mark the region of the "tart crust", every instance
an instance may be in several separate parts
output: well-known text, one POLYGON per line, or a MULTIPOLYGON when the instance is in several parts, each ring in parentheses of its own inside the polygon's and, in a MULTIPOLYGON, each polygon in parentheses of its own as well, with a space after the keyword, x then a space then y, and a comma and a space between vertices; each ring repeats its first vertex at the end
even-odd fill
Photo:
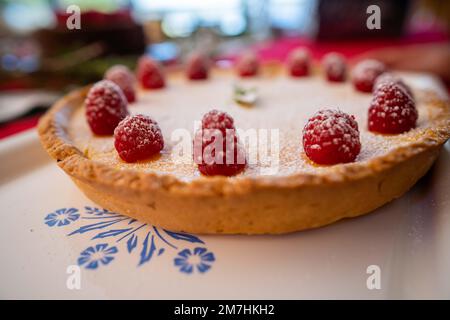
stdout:
MULTIPOLYGON (((330 167, 326 174, 298 173, 287 176, 246 176, 237 178, 217 177, 199 177, 186 182, 174 175, 128 169, 120 169, 102 162, 91 160, 72 142, 68 134, 68 127, 72 113, 82 105, 89 87, 68 94, 60 100, 41 118, 38 129, 42 144, 49 154, 85 194, 90 199, 109 210, 122 213, 145 222, 176 231, 207 234, 280 234, 323 226, 344 218, 353 217, 368 213, 405 193, 427 172, 439 154, 440 148, 450 136, 450 106, 448 101, 431 92, 426 93, 434 108, 439 109, 439 116, 431 120, 433 125, 405 146, 398 147, 384 155, 375 157, 367 161, 330 167)), ((269 72, 282 68, 271 65, 269 72)))

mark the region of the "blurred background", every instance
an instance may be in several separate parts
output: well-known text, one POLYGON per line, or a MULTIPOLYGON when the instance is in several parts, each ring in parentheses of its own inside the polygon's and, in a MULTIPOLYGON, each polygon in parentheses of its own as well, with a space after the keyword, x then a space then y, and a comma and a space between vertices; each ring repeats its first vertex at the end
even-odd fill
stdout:
MULTIPOLYGON (((338 51, 351 60, 372 53, 376 56, 393 60, 394 55, 401 55, 406 47, 418 48, 417 54, 410 57, 410 65, 420 70, 425 55, 449 51, 450 11, 450 1, 442 0, 271 0, 14 0, 0 0, 0 139, 35 125, 40 114, 60 96, 75 87, 99 80, 109 66, 119 63, 134 68, 137 58, 145 53, 165 64, 181 63, 188 53, 200 49, 208 53, 215 61, 221 62, 231 61, 243 51, 252 48, 264 60, 283 60, 291 49, 300 46, 307 46, 316 60, 329 51, 338 51), (366 26, 367 6, 377 4, 381 10, 381 30, 369 30, 366 26), (81 9, 80 29, 68 30, 66 23, 71 14, 66 11, 70 5, 76 5, 81 9)), ((450 60, 444 55, 437 70, 450 69, 450 60)), ((444 72, 438 75, 445 81, 449 80, 444 72)))

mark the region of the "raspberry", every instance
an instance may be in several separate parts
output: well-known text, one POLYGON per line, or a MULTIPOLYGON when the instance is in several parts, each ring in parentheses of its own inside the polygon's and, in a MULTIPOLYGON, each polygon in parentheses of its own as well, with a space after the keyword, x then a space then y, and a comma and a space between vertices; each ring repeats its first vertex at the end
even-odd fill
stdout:
POLYGON ((288 67, 290 74, 294 77, 298 77, 305 76, 309 74, 310 62, 310 55, 308 50, 304 48, 297 48, 289 54, 287 62, 288 67))
POLYGON ((135 92, 134 87, 135 81, 135 77, 127 67, 123 65, 114 65, 105 72, 104 79, 109 80, 117 84, 122 90, 129 103, 135 102, 135 92))
MULTIPOLYGON (((233 176, 243 171, 245 167, 246 163, 245 162, 241 164, 240 163, 226 164, 225 161, 225 156, 223 159, 223 164, 218 164, 214 163, 210 164, 203 163, 198 165, 198 169, 203 175, 210 176, 214 176, 218 175, 223 176, 229 176, 227 177, 233 176)), ((234 148, 234 159, 238 159, 240 158, 245 159, 243 148, 238 146, 234 148)))
POLYGON ((194 144, 194 156, 200 172, 207 176, 213 176, 217 175, 226 176, 232 176, 237 174, 245 168, 246 163, 245 152, 233 130, 228 133, 231 136, 227 139, 227 135, 223 136, 218 129, 205 129, 201 131, 196 132, 194 144), (216 134, 222 138, 222 145, 221 150, 216 150, 215 137, 216 134), (220 152, 220 153, 216 159, 216 152, 220 152))
POLYGON ((257 74, 259 70, 259 60, 257 56, 252 52, 248 52, 241 56, 237 62, 236 66, 238 73, 241 77, 251 77, 257 75, 257 74))
POLYGON ((195 54, 191 55, 188 61, 187 66, 187 77, 192 80, 203 80, 208 78, 208 75, 209 63, 206 57, 199 53, 193 53, 195 54))
POLYGON ((377 77, 386 71, 386 68, 384 64, 376 60, 367 59, 360 62, 355 66, 352 72, 352 78, 354 87, 359 91, 364 92, 372 92, 375 80, 377 77))
POLYGON ((218 129, 225 135, 227 129, 235 129, 234 124, 234 120, 228 113, 217 110, 211 110, 203 116, 202 121, 202 129, 218 129))
POLYGON ((345 58, 341 55, 337 53, 332 52, 325 55, 323 59, 323 65, 328 81, 333 82, 341 82, 345 81, 346 73, 346 63, 345 58))
POLYGON ((373 89, 374 94, 380 86, 381 87, 383 83, 394 83, 400 86, 413 98, 413 94, 409 86, 404 83, 402 79, 388 72, 385 72, 376 78, 373 89))
POLYGON ((151 118, 144 115, 135 115, 133 116, 128 116, 123 120, 119 124, 114 131, 114 136, 115 140, 114 145, 120 157, 127 162, 134 162, 146 159, 160 152, 164 146, 164 140, 159 125, 153 120, 151 118))
POLYGON ((163 73, 159 64, 155 61, 147 56, 144 56, 139 59, 137 67, 137 77, 142 87, 148 89, 157 89, 165 87, 165 81, 163 73))
POLYGON ((113 133, 118 123, 128 115, 127 102, 122 90, 114 83, 108 80, 103 80, 96 83, 89 91, 85 100, 86 112, 86 117, 89 125, 93 133, 100 135, 108 135, 113 133))
POLYGON ((194 158, 200 172, 205 175, 210 176, 218 175, 227 176, 232 176, 237 174, 243 170, 246 164, 245 151, 243 147, 240 143, 235 131, 234 124, 234 120, 226 113, 215 110, 206 113, 202 120, 202 129, 196 132, 194 140, 194 158), (216 139, 221 139, 222 143, 216 143, 216 139), (222 148, 216 151, 217 144, 222 148), (216 156, 217 152, 221 152, 216 156))
POLYGON ((382 82, 375 92, 370 105, 368 113, 368 127, 370 131, 379 133, 394 134, 405 132, 415 127, 418 116, 417 110, 414 102, 412 98, 403 87, 393 82, 382 82))
POLYGON ((359 136, 358 125, 354 117, 337 110, 321 110, 309 119, 303 130, 303 145, 305 152, 309 159, 318 164, 329 165, 340 163, 346 163, 354 161, 360 151, 361 147, 359 136))

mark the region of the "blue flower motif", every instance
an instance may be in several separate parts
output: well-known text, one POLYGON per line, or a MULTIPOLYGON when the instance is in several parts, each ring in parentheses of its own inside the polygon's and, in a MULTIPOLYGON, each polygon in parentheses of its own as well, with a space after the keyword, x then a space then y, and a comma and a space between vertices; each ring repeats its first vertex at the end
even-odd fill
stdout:
POLYGON ((74 221, 76 221, 80 216, 79 212, 78 214, 78 209, 74 208, 61 208, 63 209, 59 209, 54 212, 47 215, 44 220, 45 220, 45 224, 46 224, 51 227, 56 226, 60 227, 61 226, 67 225, 74 221))
POLYGON ((80 212, 77 208, 62 208, 48 214, 44 219, 44 223, 51 227, 58 227, 70 225, 70 228, 77 225, 76 229, 67 234, 68 236, 79 235, 84 235, 97 242, 99 238, 106 242, 90 246, 80 253, 76 262, 85 269, 99 269, 99 267, 108 265, 117 257, 118 249, 121 244, 126 253, 138 255, 140 266, 147 263, 164 254, 169 249, 173 249, 176 255, 173 259, 176 269, 180 272, 188 274, 197 273, 205 273, 211 268, 215 258, 214 254, 204 247, 186 249, 186 242, 193 246, 205 246, 204 241, 194 235, 181 232, 174 232, 143 223, 118 213, 94 207, 85 206, 80 212), (114 244, 108 240, 115 241, 114 244))
POLYGON ((80 266, 85 265, 85 269, 97 269, 100 263, 104 265, 108 265, 114 258, 114 254, 118 253, 118 249, 114 246, 110 247, 105 243, 101 243, 103 244, 98 244, 94 246, 89 247, 83 251, 78 259, 78 263, 80 266))
POLYGON ((179 252, 177 257, 174 260, 175 266, 179 267, 181 272, 189 274, 193 272, 195 267, 201 274, 207 271, 211 268, 211 265, 215 260, 214 254, 211 252, 207 252, 206 248, 197 247, 192 251, 189 249, 185 249, 179 252))

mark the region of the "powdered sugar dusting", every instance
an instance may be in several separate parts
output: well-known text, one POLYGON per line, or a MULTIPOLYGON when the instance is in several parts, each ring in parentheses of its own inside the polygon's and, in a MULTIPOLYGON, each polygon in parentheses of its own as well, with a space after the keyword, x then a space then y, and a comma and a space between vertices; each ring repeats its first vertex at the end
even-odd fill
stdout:
POLYGON ((224 112, 214 109, 205 114, 202 119, 202 127, 205 129, 217 129, 221 131, 221 132, 225 134, 226 133, 226 129, 235 129, 234 126, 234 119, 229 115, 225 112, 224 112))
MULTIPOLYGON (((92 134, 87 126, 83 107, 76 111, 70 122, 69 131, 70 137, 77 147, 94 160, 104 162, 122 169, 135 168, 139 170, 173 174, 184 180, 190 180, 200 176, 195 163, 173 163, 171 153, 177 141, 171 141, 171 133, 176 129, 185 129, 194 134, 194 121, 200 121, 203 115, 213 107, 225 111, 233 116, 236 128, 245 130, 251 128, 280 129, 280 164, 278 175, 288 175, 296 173, 326 173, 334 170, 335 166, 315 166, 304 156, 301 140, 303 128, 308 120, 323 106, 335 106, 344 112, 354 115, 359 125, 361 149, 355 163, 365 162, 374 157, 381 156, 398 147, 406 145, 419 137, 430 126, 429 117, 430 105, 422 97, 420 89, 433 89, 428 77, 410 76, 402 77, 411 87, 417 97, 416 104, 419 115, 416 128, 405 133, 397 135, 383 135, 372 133, 367 130, 367 114, 372 95, 356 92, 349 82, 331 85, 320 76, 307 77, 303 82, 289 77, 267 78, 261 77, 241 79, 242 84, 258 88, 259 99, 254 108, 244 108, 233 102, 230 96, 236 78, 226 75, 213 73, 208 81, 200 83, 193 83, 183 78, 170 78, 170 84, 165 90, 146 92, 141 90, 138 102, 132 105, 129 111, 133 114, 141 113, 150 116, 158 122, 165 139, 165 145, 158 160, 128 164, 120 160, 114 147, 113 137, 97 137, 92 134)), ((260 167, 249 163, 244 172, 237 176, 260 176, 260 167)), ((343 164, 337 166, 348 166, 353 164, 343 164)))
POLYGON ((145 159, 159 152, 164 146, 164 142, 161 130, 158 125, 154 120, 147 116, 139 114, 140 115, 128 116, 118 124, 114 132, 115 142, 115 147, 122 159, 129 162, 145 159))
POLYGON ((412 97, 413 97, 413 95, 411 89, 405 84, 401 78, 389 72, 385 72, 376 78, 374 85, 373 91, 375 92, 379 89, 385 84, 395 84, 399 86, 407 93, 412 97))

